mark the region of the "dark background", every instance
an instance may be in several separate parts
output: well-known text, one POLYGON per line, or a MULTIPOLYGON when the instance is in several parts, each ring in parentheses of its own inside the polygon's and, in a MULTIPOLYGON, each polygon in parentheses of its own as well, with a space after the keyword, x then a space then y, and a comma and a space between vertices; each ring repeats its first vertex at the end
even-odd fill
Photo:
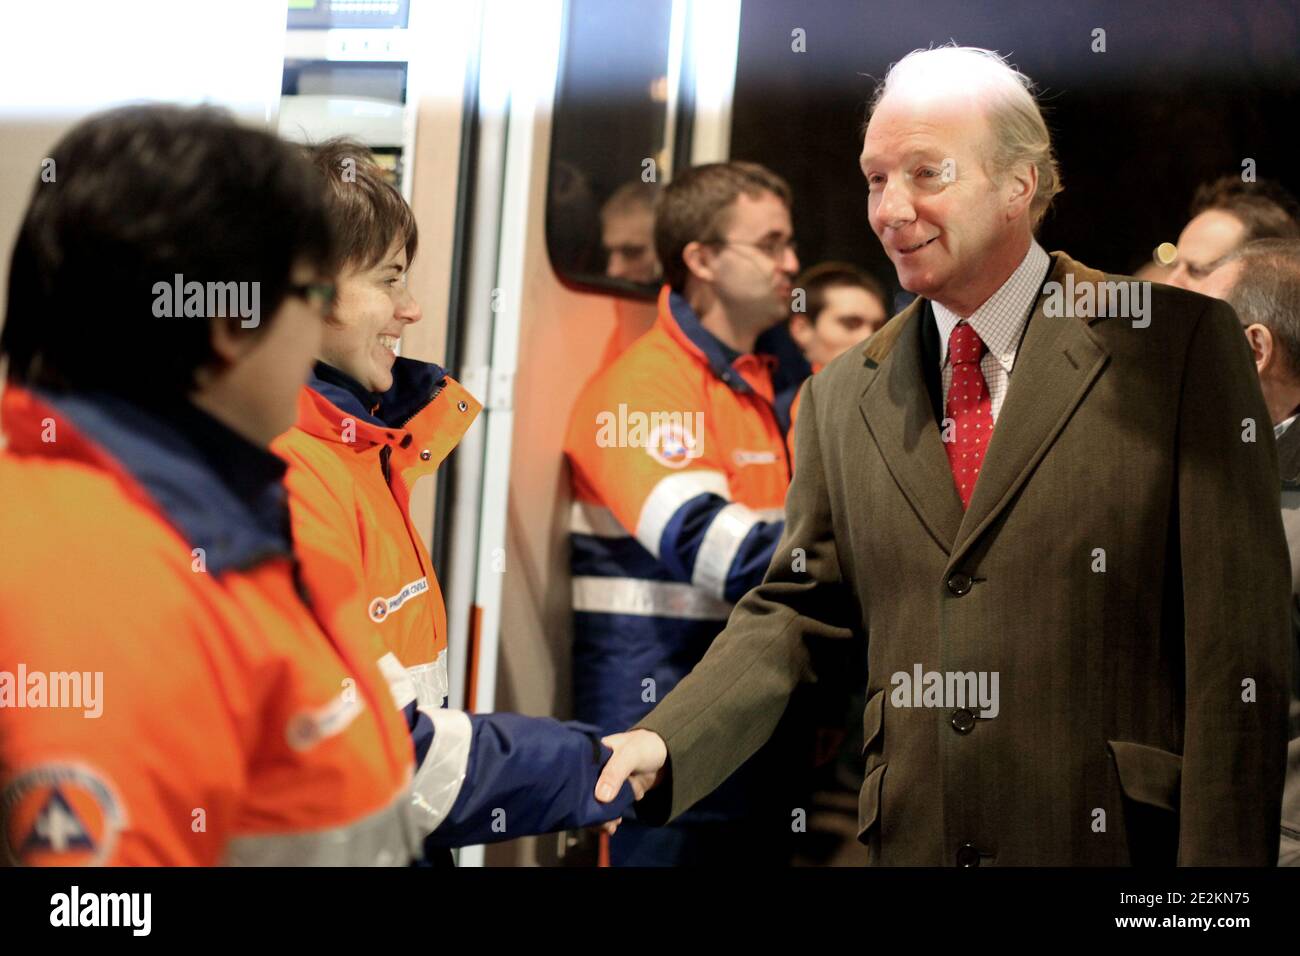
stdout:
POLYGON ((1055 3, 1020 0, 743 0, 730 156, 764 163, 790 180, 795 196, 794 218, 802 266, 833 257, 865 265, 896 289, 894 271, 866 222, 867 190, 857 164, 866 107, 877 79, 906 52, 952 41, 997 50, 1036 82, 1066 185, 1040 230, 1039 241, 1049 251, 1062 249, 1093 267, 1126 274, 1136 269, 1160 241, 1176 241, 1196 185, 1224 174, 1241 174, 1243 158, 1254 158, 1257 176, 1275 178, 1294 193, 1300 192, 1295 130, 1300 114, 1300 3, 1277 0, 1206 0, 1055 3), (806 31, 806 53, 791 52, 793 29, 806 31), (1093 29, 1106 30, 1106 53, 1093 53, 1093 29))

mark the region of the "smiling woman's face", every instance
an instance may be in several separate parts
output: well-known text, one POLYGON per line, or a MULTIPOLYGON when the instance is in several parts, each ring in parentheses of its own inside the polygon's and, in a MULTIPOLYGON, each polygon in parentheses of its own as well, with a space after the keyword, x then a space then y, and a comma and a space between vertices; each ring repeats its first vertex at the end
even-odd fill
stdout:
POLYGON ((406 288, 406 250, 399 238, 379 262, 370 268, 345 267, 338 279, 338 292, 333 321, 326 324, 320 355, 321 360, 349 375, 373 392, 385 392, 393 385, 392 369, 396 356, 395 349, 406 325, 419 321, 422 317, 421 310, 406 288))

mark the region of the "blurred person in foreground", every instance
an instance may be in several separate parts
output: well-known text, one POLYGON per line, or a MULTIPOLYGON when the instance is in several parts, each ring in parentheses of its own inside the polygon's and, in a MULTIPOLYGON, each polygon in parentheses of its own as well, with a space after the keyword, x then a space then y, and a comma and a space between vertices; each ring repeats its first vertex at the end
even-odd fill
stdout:
POLYGON ((56 179, 36 185, 15 246, 1 347, 9 362, 1 415, 8 443, 0 462, 0 858, 20 865, 404 865, 419 854, 408 809, 412 760, 407 735, 364 633, 333 628, 327 611, 302 593, 281 480, 285 467, 267 448, 290 424, 333 296, 334 240, 318 178, 296 148, 215 110, 151 106, 118 109, 78 123, 54 148, 56 179))

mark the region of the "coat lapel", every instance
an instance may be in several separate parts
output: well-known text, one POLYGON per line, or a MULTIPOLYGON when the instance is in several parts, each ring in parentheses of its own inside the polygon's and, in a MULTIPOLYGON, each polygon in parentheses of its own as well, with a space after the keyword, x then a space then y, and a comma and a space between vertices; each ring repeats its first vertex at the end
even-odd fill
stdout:
POLYGON ((921 324, 925 316, 923 301, 918 299, 885 327, 870 338, 863 352, 867 368, 874 372, 858 403, 863 417, 889 471, 930 534, 946 553, 950 553, 962 521, 961 503, 954 486, 951 470, 932 411, 921 368, 921 324))
MULTIPOLYGON (((968 508, 961 521, 946 573, 952 573, 979 535, 1000 515, 1055 440, 1108 360, 1109 354, 1088 328, 1097 318, 1048 317, 1044 313, 1045 297, 1040 294, 1016 359, 1007 395, 992 434, 983 465, 968 508)), ((1066 275, 1072 272, 1076 288, 1082 283, 1103 281, 1105 276, 1058 253, 1049 280, 1064 284, 1066 275)), ((940 451, 940 457, 947 472, 947 460, 940 451)))

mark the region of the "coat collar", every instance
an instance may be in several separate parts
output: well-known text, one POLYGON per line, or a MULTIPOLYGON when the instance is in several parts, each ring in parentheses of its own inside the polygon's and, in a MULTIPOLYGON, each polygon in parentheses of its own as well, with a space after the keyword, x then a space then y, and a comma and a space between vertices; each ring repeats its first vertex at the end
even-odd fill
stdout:
POLYGON ((387 392, 372 396, 375 401, 369 408, 360 396, 369 394, 336 369, 318 367, 300 394, 296 427, 315 437, 362 453, 378 446, 391 446, 400 459, 395 462, 410 484, 423 474, 432 472, 451 452, 480 412, 482 405, 438 365, 399 357, 394 366, 394 384, 387 392))
POLYGON ((669 337, 699 361, 707 365, 715 377, 739 394, 758 394, 770 404, 774 399, 771 375, 775 361, 773 357, 756 353, 740 353, 728 346, 705 328, 685 297, 665 284, 661 290, 658 303, 659 311, 657 323, 669 337))
POLYGON ((202 548, 206 571, 219 575, 228 570, 245 570, 272 556, 291 556, 287 506, 283 485, 284 463, 270 452, 253 445, 187 401, 165 410, 148 409, 113 395, 28 390, 11 383, 4 389, 3 416, 12 451, 23 454, 76 460, 113 475, 131 494, 165 519, 194 548, 202 548), (53 423, 57 441, 42 440, 46 421, 53 423))
POLYGON ((307 385, 324 396, 337 408, 381 428, 400 429, 435 399, 447 380, 446 372, 438 365, 399 356, 395 361, 392 371, 393 383, 387 392, 372 393, 346 373, 323 362, 316 362, 307 385))
MULTIPOLYGON (((1013 386, 1007 393, 968 509, 963 512, 928 398, 921 363, 921 329, 927 318, 926 300, 918 299, 869 339, 862 353, 869 376, 859 402, 860 411, 894 478, 932 536, 949 555, 948 573, 955 569, 979 535, 992 524, 1010 502, 1066 424, 1110 356, 1089 327, 1105 317, 1083 319, 1053 318, 1044 316, 1045 298, 1039 293, 1016 361, 1013 386)), ((1047 280, 1063 283, 1069 274, 1076 284, 1101 281, 1105 276, 1057 252, 1047 280)))

